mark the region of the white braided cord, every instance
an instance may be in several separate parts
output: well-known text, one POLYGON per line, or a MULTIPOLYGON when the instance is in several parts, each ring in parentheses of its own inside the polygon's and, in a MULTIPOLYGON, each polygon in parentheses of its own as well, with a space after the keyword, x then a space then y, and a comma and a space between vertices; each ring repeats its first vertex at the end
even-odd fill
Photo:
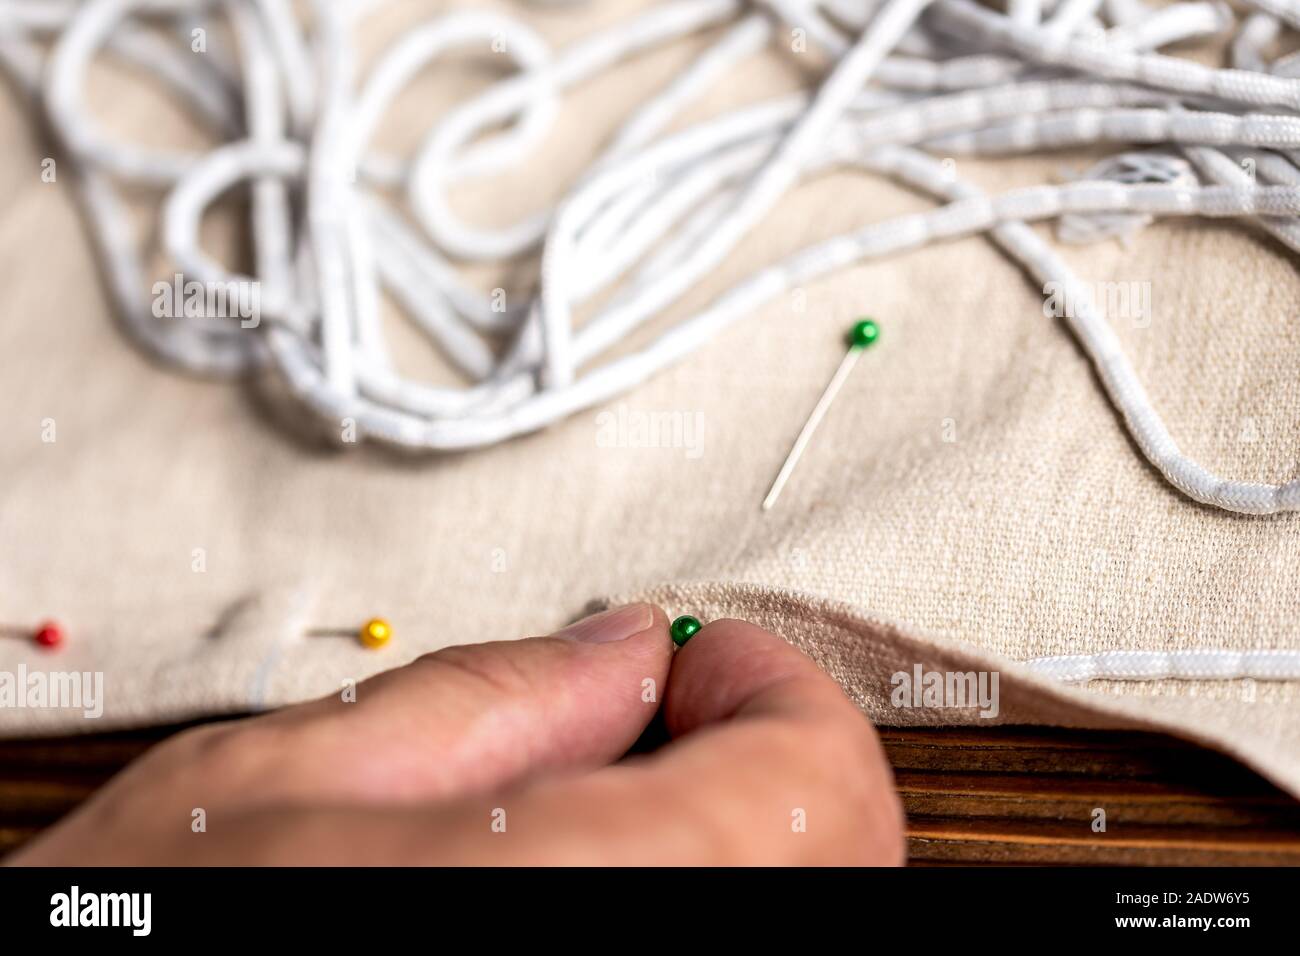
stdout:
POLYGON ((1191 680, 1218 680, 1249 679, 1271 681, 1300 680, 1300 651, 1275 649, 1236 651, 1220 649, 1190 649, 1178 651, 1112 651, 1093 654, 1052 656, 1027 660, 1021 664, 1036 673, 1063 682, 1076 683, 1099 679, 1123 681, 1148 681, 1166 679, 1191 680))
POLYGON ((1073 308, 1063 316, 1143 454, 1180 492, 1229 511, 1264 514, 1300 509, 1300 479, 1277 484, 1221 478, 1183 454, 1153 407, 1088 288, 1028 223, 1068 217, 1075 236, 1135 229, 1159 216, 1248 219, 1294 250, 1300 242, 1300 67, 1269 52, 1283 30, 1300 25, 1300 1, 1256 0, 1240 25, 1222 3, 1184 2, 1153 9, 1138 0, 1012 0, 1005 14, 968 0, 671 0, 556 51, 521 20, 492 12, 451 13, 404 32, 362 76, 351 52, 356 23, 374 3, 313 0, 310 30, 286 0, 0 0, 0 65, 36 97, 78 170, 78 188, 114 301, 130 334, 155 356, 192 372, 233 376, 269 361, 306 405, 374 440, 435 451, 481 447, 537 429, 631 389, 775 296, 844 266, 945 240, 984 233, 1036 281, 1065 289, 1073 308), (447 198, 458 183, 517 170, 552 127, 567 91, 643 51, 714 28, 719 36, 690 67, 627 116, 603 153, 553 208, 494 229, 461 221, 447 198), (897 178, 941 201, 932 211, 869 224, 766 265, 635 352, 608 353, 702 282, 804 180, 843 167, 897 178), (147 148, 111 137, 84 107, 85 74, 101 52, 147 71, 224 139, 202 153, 147 148), (1190 176, 1162 181, 1086 180, 983 195, 933 156, 1014 154, 1098 143, 1158 148, 1190 176), (149 309, 145 269, 120 197, 123 184, 164 189, 161 245, 188 280, 260 283, 262 325, 154 318, 149 309), (516 72, 434 120, 410 160, 377 152, 370 141, 392 101, 427 66, 452 50, 499 50, 516 72), (797 35, 823 48, 833 62, 814 92, 749 105, 668 134, 676 119, 740 63, 797 35), (400 375, 391 360, 380 320, 380 291, 388 291, 466 381, 462 387, 438 387, 400 375), (218 196, 250 183, 256 275, 236 276, 199 248, 199 225, 218 196), (502 308, 459 277, 458 262, 501 262, 541 251, 537 295, 502 308), (1231 68, 1215 68, 1153 50, 1235 28, 1231 68), (235 42, 228 50, 209 29, 209 52, 198 56, 163 39, 226 20, 235 42), (410 221, 387 198, 393 189, 408 201, 410 221))

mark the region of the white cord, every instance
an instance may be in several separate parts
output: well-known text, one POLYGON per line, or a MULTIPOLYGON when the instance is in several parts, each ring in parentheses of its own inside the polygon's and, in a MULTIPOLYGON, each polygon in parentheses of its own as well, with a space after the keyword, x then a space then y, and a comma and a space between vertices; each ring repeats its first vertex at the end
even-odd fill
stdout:
POLYGON ((1150 52, 1236 23, 1221 3, 1182 2, 1152 10, 1140 0, 1010 0, 1007 15, 966 0, 669 0, 557 52, 520 20, 494 13, 452 13, 407 31, 359 78, 350 48, 356 22, 373 3, 314 0, 309 31, 286 0, 0 0, 0 65, 38 98, 78 170, 78 187, 118 312, 132 335, 152 354, 189 371, 228 376, 271 362, 301 400, 328 419, 353 421, 359 435, 398 445, 445 451, 483 446, 537 429, 617 395, 678 360, 773 297, 850 263, 982 232, 1046 288, 1064 289, 1072 308, 1063 315, 1141 451, 1172 484, 1193 499, 1231 511, 1265 514, 1300 509, 1300 479, 1280 484, 1226 480, 1181 454, 1085 286, 1028 222, 1059 219, 1074 240, 1134 233, 1156 216, 1245 217, 1300 250, 1300 67, 1268 51, 1282 30, 1300 23, 1298 0, 1255 0, 1232 45, 1233 70, 1150 52), (552 126, 567 90, 643 51, 725 25, 709 49, 669 85, 630 113, 606 150, 550 210, 495 229, 463 222, 446 199, 458 184, 517 168, 552 126), (901 180, 944 203, 931 211, 869 224, 765 266, 637 351, 607 354, 708 276, 799 182, 839 167, 901 180), (118 141, 101 128, 83 104, 87 68, 102 50, 152 74, 224 140, 206 152, 163 151, 118 141), (188 281, 260 284, 262 325, 156 318, 150 312, 144 261, 120 199, 122 184, 164 189, 162 246, 188 281), (503 51, 516 72, 435 120, 410 161, 373 150, 370 138, 393 99, 429 62, 455 50, 503 51), (1121 160, 1099 167, 1091 180, 985 196, 930 155, 1003 154, 1102 142, 1160 149, 1151 161, 1121 160), (821 45, 833 63, 813 94, 766 100, 669 134, 675 120, 745 59, 797 39, 821 45), (380 289, 388 290, 467 382, 461 388, 437 387, 399 375, 389 360, 379 317, 380 289), (233 275, 199 248, 199 223, 221 192, 251 183, 256 277, 233 275), (503 307, 459 278, 457 261, 504 261, 541 251, 541 283, 535 298, 503 307), (210 51, 200 56, 162 40, 224 19, 231 30, 207 29, 210 51), (392 189, 406 195, 415 227, 387 199, 392 189))
POLYGON ((1300 651, 1276 650, 1233 651, 1221 649, 1192 649, 1180 651, 1117 651, 1080 655, 1066 655, 1031 659, 1021 663, 1036 673, 1064 682, 1085 682, 1096 679, 1139 681, 1167 679, 1194 680, 1223 680, 1249 678, 1259 680, 1300 680, 1300 651))

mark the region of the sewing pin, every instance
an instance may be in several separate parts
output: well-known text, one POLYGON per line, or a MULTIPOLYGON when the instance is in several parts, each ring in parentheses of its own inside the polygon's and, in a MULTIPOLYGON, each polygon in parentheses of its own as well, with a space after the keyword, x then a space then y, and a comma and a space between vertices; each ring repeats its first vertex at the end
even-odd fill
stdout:
POLYGON ((816 429, 827 411, 831 403, 842 387, 864 350, 876 342, 879 336, 879 327, 874 320, 868 318, 855 322, 848 335, 849 348, 847 352, 795 441, 782 467, 762 504, 764 511, 772 508, 816 429))
POLYGON ((358 630, 353 630, 338 628, 313 628, 306 632, 308 636, 345 636, 354 637, 364 646, 370 649, 378 649, 387 644, 392 637, 393 631, 391 624, 385 619, 376 617, 369 620, 358 630))
POLYGON ((28 640, 43 648, 54 650, 61 646, 65 639, 65 633, 61 625, 51 619, 43 622, 34 630, 12 627, 0 627, 0 636, 28 640))

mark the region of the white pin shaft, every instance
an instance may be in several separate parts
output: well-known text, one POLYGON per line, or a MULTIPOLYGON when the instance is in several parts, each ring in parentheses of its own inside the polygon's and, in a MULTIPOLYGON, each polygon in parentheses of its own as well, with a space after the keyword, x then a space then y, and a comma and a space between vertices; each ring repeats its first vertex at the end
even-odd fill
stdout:
POLYGON ((852 346, 847 352, 795 441, 789 454, 762 504, 763 510, 768 510, 773 506, 816 429, 857 362, 863 350, 861 346, 852 346))

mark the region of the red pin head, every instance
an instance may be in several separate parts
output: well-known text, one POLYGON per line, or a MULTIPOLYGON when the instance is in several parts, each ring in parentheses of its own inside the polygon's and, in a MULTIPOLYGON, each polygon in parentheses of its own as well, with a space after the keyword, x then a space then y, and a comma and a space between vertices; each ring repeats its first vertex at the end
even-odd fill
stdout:
POLYGON ((64 641, 64 630, 54 621, 45 621, 36 631, 34 635, 34 642, 43 647, 53 649, 59 647, 64 641))

